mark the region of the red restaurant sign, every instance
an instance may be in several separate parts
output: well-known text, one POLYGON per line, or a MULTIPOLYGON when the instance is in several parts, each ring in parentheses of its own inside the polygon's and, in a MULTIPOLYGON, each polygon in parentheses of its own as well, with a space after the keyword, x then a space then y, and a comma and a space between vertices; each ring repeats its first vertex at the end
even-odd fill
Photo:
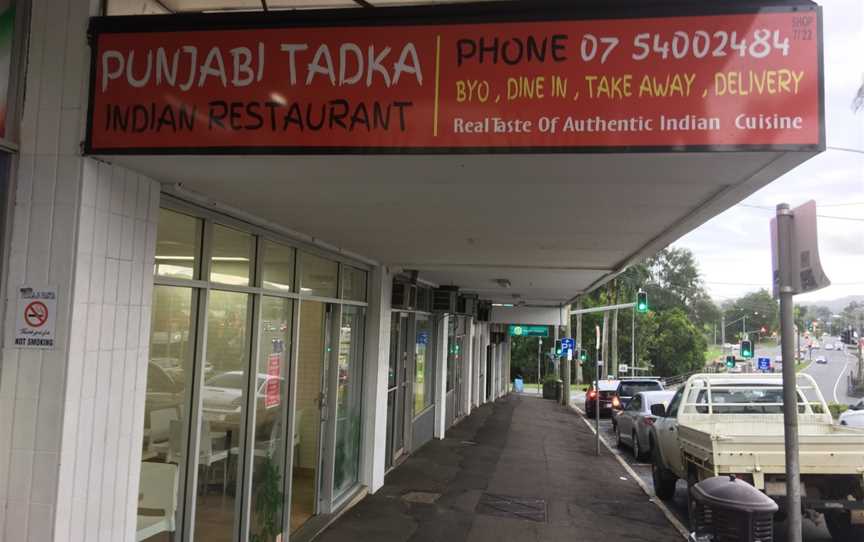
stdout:
POLYGON ((821 149, 824 145, 820 13, 816 7, 742 13, 634 18, 578 19, 421 24, 422 18, 403 24, 336 21, 333 26, 306 26, 291 15, 269 15, 266 24, 234 14, 232 21, 209 26, 207 16, 196 18, 194 26, 160 26, 163 16, 118 24, 110 18, 94 19, 87 153, 132 153, 503 152, 578 152, 622 149, 643 150, 821 149))

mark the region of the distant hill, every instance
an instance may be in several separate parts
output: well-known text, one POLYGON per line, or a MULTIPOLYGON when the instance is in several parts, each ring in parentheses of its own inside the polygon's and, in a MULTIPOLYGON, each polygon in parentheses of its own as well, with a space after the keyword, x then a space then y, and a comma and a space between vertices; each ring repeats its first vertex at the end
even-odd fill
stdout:
POLYGON ((857 301, 860 303, 864 302, 864 295, 857 295, 853 296, 847 296, 832 300, 808 303, 806 306, 811 307, 823 306, 829 308, 832 312, 836 314, 840 312, 853 301, 857 301))

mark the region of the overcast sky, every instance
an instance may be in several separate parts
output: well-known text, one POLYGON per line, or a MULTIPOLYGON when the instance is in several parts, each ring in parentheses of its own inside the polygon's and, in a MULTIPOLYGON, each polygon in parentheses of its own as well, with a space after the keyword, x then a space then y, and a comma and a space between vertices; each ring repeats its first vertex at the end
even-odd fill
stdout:
POLYGON ((691 249, 695 254, 710 294, 720 302, 761 288, 771 289, 770 243, 768 225, 778 203, 785 202, 794 207, 810 199, 816 200, 819 215, 855 218, 859 220, 818 219, 819 248, 823 267, 832 284, 829 288, 796 297, 796 302, 811 302, 834 299, 850 295, 864 295, 864 110, 854 115, 851 103, 864 77, 864 0, 823 0, 826 103, 827 151, 805 163, 679 240, 674 245, 691 249), (857 149, 857 154, 832 148, 857 149))

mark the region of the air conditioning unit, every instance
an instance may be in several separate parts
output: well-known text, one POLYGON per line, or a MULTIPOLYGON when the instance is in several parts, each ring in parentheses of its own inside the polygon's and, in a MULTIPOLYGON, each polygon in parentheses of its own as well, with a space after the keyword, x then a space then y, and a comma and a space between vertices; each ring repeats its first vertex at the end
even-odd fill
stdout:
POLYGON ((457 313, 458 297, 458 287, 441 287, 433 290, 432 293, 432 312, 445 313, 449 313, 453 314, 457 313))
POLYGON ((416 308, 418 311, 431 312, 432 296, 432 289, 429 287, 419 286, 417 292, 417 299, 416 308))
POLYGON ((492 305, 491 301, 482 300, 478 302, 478 308, 476 320, 479 322, 489 322, 491 318, 491 313, 492 305))
POLYGON ((457 311, 458 313, 474 317, 477 314, 479 298, 478 294, 461 294, 459 297, 457 311))
POLYGON ((414 310, 417 305, 417 287, 416 285, 394 280, 391 301, 391 307, 395 309, 414 310))

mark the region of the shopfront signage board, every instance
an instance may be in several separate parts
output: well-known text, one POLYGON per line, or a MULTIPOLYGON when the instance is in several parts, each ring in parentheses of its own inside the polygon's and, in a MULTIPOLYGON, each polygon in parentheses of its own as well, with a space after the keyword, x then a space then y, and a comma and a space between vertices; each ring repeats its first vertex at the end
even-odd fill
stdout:
POLYGON ((821 13, 817 6, 778 7, 767 4, 761 8, 684 7, 662 10, 652 7, 585 12, 576 7, 542 11, 519 6, 495 6, 478 15, 476 6, 250 14, 94 18, 91 22, 92 46, 88 128, 84 151, 91 154, 478 153, 760 150, 821 150, 825 149, 821 13))
POLYGON ((14 348, 30 349, 55 350, 55 335, 57 302, 57 289, 52 287, 40 288, 27 285, 18 288, 17 299, 16 320, 12 344, 14 348))
POLYGON ((548 326, 534 325, 508 325, 508 333, 510 336, 535 337, 549 337, 549 331, 548 326))

